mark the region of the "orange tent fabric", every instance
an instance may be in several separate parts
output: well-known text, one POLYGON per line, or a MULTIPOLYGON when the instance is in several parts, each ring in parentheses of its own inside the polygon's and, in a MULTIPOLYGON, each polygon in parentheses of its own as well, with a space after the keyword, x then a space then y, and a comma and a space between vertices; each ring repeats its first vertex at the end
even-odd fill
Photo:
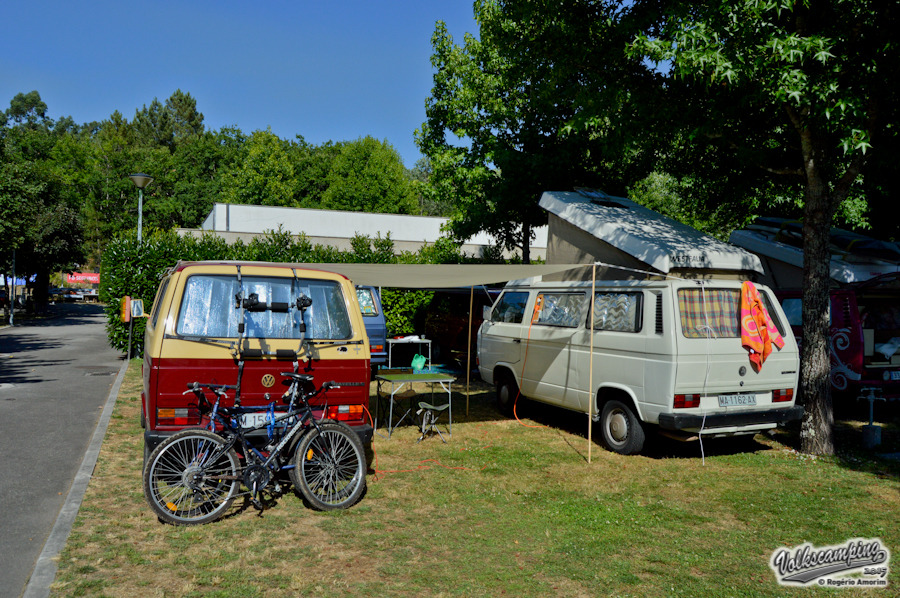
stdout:
POLYGON ((741 336, 742 344, 749 352, 749 357, 755 371, 759 371, 767 357, 771 353, 773 344, 780 349, 784 346, 784 341, 774 324, 764 305, 757 289, 752 282, 746 281, 742 284, 741 303, 741 336))

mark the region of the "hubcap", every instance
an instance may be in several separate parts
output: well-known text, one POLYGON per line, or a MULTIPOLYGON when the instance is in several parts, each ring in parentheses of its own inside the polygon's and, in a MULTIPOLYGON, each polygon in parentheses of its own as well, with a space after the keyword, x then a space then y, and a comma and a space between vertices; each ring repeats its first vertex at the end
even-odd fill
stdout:
POLYGON ((608 419, 608 429, 610 437, 616 442, 619 443, 623 442, 627 439, 628 429, 627 419, 622 411, 616 411, 611 413, 608 419))

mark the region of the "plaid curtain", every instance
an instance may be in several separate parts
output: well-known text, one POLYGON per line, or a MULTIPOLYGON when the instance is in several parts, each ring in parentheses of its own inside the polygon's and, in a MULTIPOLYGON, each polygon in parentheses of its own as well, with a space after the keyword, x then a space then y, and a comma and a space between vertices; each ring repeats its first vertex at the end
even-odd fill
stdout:
POLYGON ((689 338, 705 338, 709 336, 715 338, 740 338, 740 292, 736 289, 692 288, 679 290, 679 308, 683 335, 689 338))

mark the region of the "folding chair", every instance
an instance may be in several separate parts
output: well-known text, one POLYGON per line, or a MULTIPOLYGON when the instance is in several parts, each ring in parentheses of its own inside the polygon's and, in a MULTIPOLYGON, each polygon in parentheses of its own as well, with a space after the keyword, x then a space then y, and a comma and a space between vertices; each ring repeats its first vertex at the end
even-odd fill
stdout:
POLYGON ((438 427, 438 423, 441 416, 445 411, 448 412, 448 432, 449 434, 452 417, 451 402, 440 406, 436 406, 425 402, 418 402, 419 409, 416 414, 421 416, 421 434, 417 443, 421 441, 430 433, 432 434, 437 433, 445 444, 447 442, 443 435, 438 427))

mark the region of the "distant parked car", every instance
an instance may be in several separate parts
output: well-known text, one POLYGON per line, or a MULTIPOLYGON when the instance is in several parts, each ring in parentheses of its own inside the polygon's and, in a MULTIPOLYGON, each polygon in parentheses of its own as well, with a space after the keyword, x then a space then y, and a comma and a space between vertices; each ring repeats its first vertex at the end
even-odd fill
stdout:
POLYGON ((382 366, 387 363, 386 339, 387 333, 386 322, 378 290, 376 287, 358 285, 356 291, 358 300, 370 346, 371 359, 370 363, 373 374, 382 366))

